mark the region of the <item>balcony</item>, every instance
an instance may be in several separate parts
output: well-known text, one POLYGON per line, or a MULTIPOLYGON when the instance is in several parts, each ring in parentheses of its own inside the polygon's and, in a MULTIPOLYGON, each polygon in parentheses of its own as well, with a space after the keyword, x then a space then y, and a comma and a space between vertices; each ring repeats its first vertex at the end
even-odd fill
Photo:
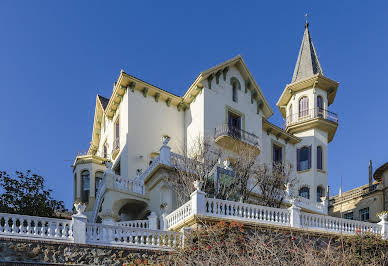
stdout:
POLYGON ((112 159, 115 159, 117 156, 120 150, 120 139, 118 138, 116 138, 113 143, 112 155, 112 159))
POLYGON ((328 132, 328 143, 333 139, 335 133, 338 126, 338 115, 325 109, 319 108, 314 108, 307 110, 301 111, 297 114, 292 115, 287 117, 283 125, 283 129, 290 133, 298 133, 298 132, 313 128, 317 128, 328 132))
POLYGON ((259 140, 258 136, 257 136, 252 133, 248 132, 236 127, 226 124, 221 124, 215 128, 215 132, 214 139, 216 143, 228 149, 236 151, 241 149, 245 147, 251 149, 257 156, 260 152, 259 140))

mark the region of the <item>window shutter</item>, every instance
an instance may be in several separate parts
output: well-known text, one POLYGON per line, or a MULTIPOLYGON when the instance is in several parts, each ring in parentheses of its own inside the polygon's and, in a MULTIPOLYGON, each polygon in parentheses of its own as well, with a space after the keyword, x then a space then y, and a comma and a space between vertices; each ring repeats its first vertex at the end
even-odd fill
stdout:
POLYGON ((312 153, 312 145, 310 145, 309 148, 309 153, 308 164, 308 168, 311 169, 311 159, 312 155, 311 157, 312 153))
POLYGON ((297 163, 296 161, 297 165, 297 171, 300 171, 300 149, 297 149, 297 163))

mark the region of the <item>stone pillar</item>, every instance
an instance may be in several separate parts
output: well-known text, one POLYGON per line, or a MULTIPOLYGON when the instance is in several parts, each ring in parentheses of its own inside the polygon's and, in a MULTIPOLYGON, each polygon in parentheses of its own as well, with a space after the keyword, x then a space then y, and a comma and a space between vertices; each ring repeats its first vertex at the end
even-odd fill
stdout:
POLYGON ((86 205, 80 202, 75 202, 74 206, 78 214, 72 215, 73 228, 72 226, 73 233, 74 243, 78 243, 85 244, 86 242, 86 232, 87 216, 83 214, 84 211, 86 207, 86 205))
POLYGON ((167 231, 168 231, 168 225, 166 219, 167 214, 166 213, 162 213, 162 215, 160 217, 160 230, 167 231))
POLYGON ((182 248, 184 247, 189 238, 189 235, 192 234, 193 230, 193 228, 189 227, 183 227, 182 229, 181 227, 182 239, 182 248))
POLYGON ((157 227, 157 216, 155 212, 151 212, 151 213, 148 217, 149 225, 149 229, 155 230, 159 229, 157 227))
POLYGON ((167 145, 170 139, 171 138, 167 136, 163 136, 162 139, 162 146, 160 149, 160 163, 170 166, 171 164, 171 148, 167 145))
POLYGON ((382 220, 377 224, 381 225, 381 234, 383 239, 388 240, 388 220, 387 222, 388 217, 388 213, 386 212, 382 213, 377 216, 382 220))
POLYGON ((301 214, 301 208, 296 206, 294 202, 292 202, 292 206, 288 208, 288 209, 290 213, 290 225, 291 227, 300 228, 301 226, 300 220, 301 214))
POLYGON ((201 215, 205 214, 206 200, 206 193, 202 191, 201 190, 203 184, 201 181, 197 180, 195 181, 194 182, 194 186, 196 190, 191 194, 191 198, 192 210, 194 215, 201 215))

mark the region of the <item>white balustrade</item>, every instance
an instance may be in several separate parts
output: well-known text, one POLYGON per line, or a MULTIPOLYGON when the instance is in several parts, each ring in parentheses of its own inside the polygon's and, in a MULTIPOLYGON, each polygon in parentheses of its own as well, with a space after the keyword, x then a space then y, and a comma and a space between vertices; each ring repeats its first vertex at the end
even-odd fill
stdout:
POLYGON ((268 224, 283 225, 289 225, 290 218, 290 214, 287 209, 273 208, 257 205, 243 203, 224 200, 206 198, 206 202, 205 215, 213 217, 226 218, 241 221, 255 222, 268 224))
POLYGON ((338 218, 329 216, 306 213, 302 212, 300 217, 301 221, 301 227, 303 228, 323 231, 348 234, 364 233, 368 232, 377 234, 381 234, 381 225, 377 224, 359 221, 338 218))
POLYGON ((3 236, 21 238, 37 238, 47 240, 54 240, 71 241, 73 240, 72 229, 72 221, 70 220, 49 218, 33 216, 11 214, 5 213, 0 213, 0 235, 3 236))
POLYGON ((190 200, 177 209, 166 216, 167 228, 169 228, 181 222, 183 222, 186 218, 190 217, 193 213, 192 209, 191 200, 190 200))
POLYGON ((124 221, 115 223, 115 225, 119 226, 123 226, 133 228, 149 228, 149 221, 147 220, 133 220, 129 221, 124 221))
POLYGON ((143 195, 144 195, 144 182, 140 180, 130 179, 117 175, 115 175, 113 176, 114 180, 113 185, 114 189, 121 191, 140 194, 143 195))
POLYGON ((97 245, 116 246, 120 246, 142 248, 164 250, 169 250, 180 246, 181 234, 173 231, 165 231, 136 228, 130 228, 122 226, 117 226, 98 224, 88 224, 86 235, 87 243, 97 245))

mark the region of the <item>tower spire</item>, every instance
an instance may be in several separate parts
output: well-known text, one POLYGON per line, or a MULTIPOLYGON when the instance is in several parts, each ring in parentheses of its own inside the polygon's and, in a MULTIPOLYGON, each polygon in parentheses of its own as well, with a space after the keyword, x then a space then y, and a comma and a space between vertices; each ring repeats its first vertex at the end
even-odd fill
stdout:
POLYGON ((318 59, 318 57, 310 35, 309 28, 308 18, 308 14, 306 13, 305 18, 306 16, 305 29, 301 46, 299 52, 293 75, 292 79, 292 83, 312 76, 319 73, 323 75, 322 69, 318 59))

